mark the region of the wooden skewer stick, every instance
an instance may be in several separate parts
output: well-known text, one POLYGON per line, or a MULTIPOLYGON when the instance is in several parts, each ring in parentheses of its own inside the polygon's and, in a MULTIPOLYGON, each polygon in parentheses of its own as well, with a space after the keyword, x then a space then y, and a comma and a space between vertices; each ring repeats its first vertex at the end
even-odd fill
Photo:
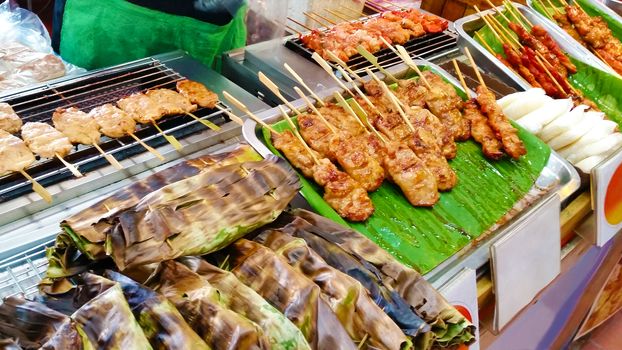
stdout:
POLYGON ((467 96, 469 95, 469 89, 467 85, 463 75, 459 66, 456 60, 452 58, 452 62, 457 75, 464 91, 467 96))
MULTIPOLYGON (((258 117, 249 110, 246 105, 245 105, 230 94, 226 91, 223 91, 223 96, 231 103, 237 108, 247 114, 250 118, 270 131, 272 133, 281 134, 273 128, 258 117)), ((226 109, 222 107, 218 106, 216 107, 220 109, 229 115, 232 120, 233 121, 241 125, 243 125, 242 119, 226 109)))
POLYGON ((367 1, 364 3, 364 7, 376 12, 379 13, 383 11, 390 11, 390 9, 384 6, 379 5, 379 4, 374 3, 372 4, 378 7, 375 7, 371 6, 367 1))
POLYGON ((285 27, 289 30, 299 35, 299 36, 303 34, 299 31, 293 28, 286 24, 285 23, 285 27))
POLYGON ((339 13, 330 9, 326 9, 324 10, 336 17, 341 19, 345 21, 350 21, 350 19, 343 16, 339 13))
POLYGON ((230 111, 222 106, 216 105, 216 108, 220 109, 220 110, 228 115, 231 120, 241 126, 243 126, 244 122, 241 118, 234 114, 230 111))
POLYGON ((300 111, 295 107, 282 95, 278 86, 272 81, 262 72, 258 72, 259 80, 285 104, 292 112, 296 113, 296 115, 301 115, 300 111))
POLYGON ((82 177, 83 175, 74 165, 66 161, 60 154, 56 153, 55 155, 71 173, 76 177, 82 177))
POLYGON ((278 107, 280 110, 283 116, 290 126, 291 129, 294 134, 302 144, 306 150, 310 155, 315 163, 319 165, 319 161, 317 158, 314 153, 303 139, 295 125, 285 110, 280 104, 278 107))
POLYGON ((192 113, 188 112, 184 113, 186 114, 202 124, 210 129, 215 131, 219 131, 221 128, 217 125, 207 120, 202 119, 198 117, 192 113))
POLYGON ((309 27, 290 17, 287 17, 287 19, 288 19, 294 23, 304 28, 309 31, 312 31, 313 29, 309 27))
POLYGON ((284 63, 284 66, 287 71, 307 90, 321 106, 325 106, 325 102, 312 90, 296 72, 286 63, 284 63))
POLYGON ((307 105, 321 120, 329 129, 334 135, 337 131, 332 124, 325 119, 325 118, 313 104, 307 97, 300 88, 296 87, 293 88, 306 103, 307 105))
POLYGON ((505 41, 499 34, 496 30, 496 29, 480 11, 475 7, 476 11, 477 10, 480 17, 491 30, 493 34, 497 39, 499 42, 504 43, 505 41))
POLYGON ((390 73, 383 68, 378 62, 378 60, 373 54, 366 50, 363 46, 359 45, 357 48, 357 51, 381 72, 387 77, 394 81, 394 82, 398 82, 398 79, 390 73))
POLYGON ((518 47, 522 47, 522 45, 518 39, 513 35, 511 31, 502 25, 494 16, 491 15, 487 17, 489 17, 489 21, 495 25, 496 25, 497 29, 497 30, 505 40, 505 42, 509 43, 510 44, 515 44, 512 46, 518 47))
POLYGON ((324 20, 332 25, 336 25, 337 23, 329 19, 324 16, 323 16, 318 13, 312 12, 308 12, 311 14, 320 18, 324 20))
POLYGON ((406 115, 405 112, 400 105, 398 100, 391 92, 387 85, 383 82, 381 82, 381 86, 384 91, 384 92, 394 105, 395 107, 406 124, 411 132, 414 133, 415 129, 411 122, 406 115))
POLYGON ((328 63, 316 52, 312 53, 312 57, 337 83, 340 87, 346 91, 352 96, 354 96, 354 94, 334 73, 332 69, 328 63))
POLYGON ((540 5, 545 13, 546 16, 550 19, 556 22, 552 15, 547 8, 544 3, 543 0, 534 0, 540 3, 540 5))
POLYGON ((339 105, 343 108, 353 117, 357 120, 359 124, 363 127, 367 134, 369 131, 359 118, 358 116, 351 107, 348 103, 343 97, 342 95, 335 91, 334 95, 339 105))
POLYGON ((481 35, 479 32, 476 32, 475 34, 476 38, 480 40, 480 41, 488 51, 494 54, 496 54, 496 53, 490 46, 486 41, 481 35))
POLYGON ((354 117, 356 117, 360 120, 362 120, 362 123, 366 125, 368 129, 372 131, 382 142, 386 144, 387 142, 385 138, 383 136, 372 124, 369 120, 366 113, 358 103, 357 101, 353 99, 352 102, 359 111, 361 111, 362 115, 360 115, 353 110, 355 113, 354 112, 354 117))
MULTIPOLYGON (((553 9, 554 12, 555 10, 555 14, 558 14, 563 13, 553 4, 552 0, 547 0, 547 1, 549 4, 553 9)), ((544 0, 540 0, 543 6, 544 7, 545 7, 543 1, 544 0)))
POLYGON ((348 67, 347 63, 342 60, 338 57, 331 51, 327 49, 327 53, 331 59, 341 66, 349 73, 353 76, 361 83, 365 83, 365 82, 360 75, 359 75, 348 67))
POLYGON ((404 7, 394 3, 394 2, 389 1, 385 0, 380 0, 381 2, 389 4, 401 10, 405 10, 408 9, 404 7))
POLYGON ((302 13, 308 18, 317 23, 321 26, 324 27, 328 27, 330 26, 330 22, 328 25, 325 23, 319 20, 312 16, 308 13, 303 11, 302 13))
POLYGON ((41 185, 34 179, 28 174, 26 172, 24 169, 20 169, 19 171, 32 185, 33 190, 43 199, 48 203, 52 203, 52 197, 50 193, 41 185))
MULTIPOLYGON (((369 68, 365 68, 366 71, 368 75, 372 77, 372 78, 377 84, 381 85, 383 82, 380 78, 373 73, 369 68)), ((398 99, 399 100, 397 100, 402 107, 405 108, 404 104, 398 99)), ((393 94, 395 94, 396 93, 392 90, 389 91, 393 94)), ((379 113, 380 115, 380 116, 384 117, 384 115, 379 113)))
POLYGON ((172 135, 168 135, 158 126, 157 122, 152 120, 152 123, 154 126, 163 137, 178 151, 182 149, 183 147, 179 141, 173 136, 172 135))
POLYGON ((488 90, 488 89, 484 81, 476 64, 470 52, 468 47, 465 47, 465 52, 468 59, 476 75, 481 86, 486 90, 488 90))
MULTIPOLYGON (((496 13, 502 16, 504 20, 508 23, 512 22, 511 21, 507 16, 496 7, 490 0, 486 0, 491 7, 495 12, 496 13)), ((476 6, 475 4, 474 7, 476 6)))
POLYGON ((92 145, 99 151, 112 166, 119 170, 123 170, 123 167, 112 155, 105 152, 97 143, 93 143, 92 145))
POLYGON ((399 45, 396 46, 398 52, 402 53, 401 54, 400 58, 401 57, 404 62, 417 73, 427 87, 430 89, 432 88, 431 85, 422 72, 412 59, 408 53, 403 46, 399 45))
POLYGON ((136 135, 132 133, 127 134, 130 136, 148 151, 162 161, 166 160, 165 159, 157 150, 148 145, 136 135))
POLYGON ((537 61, 538 64, 540 65, 547 75, 555 85, 561 92, 566 93, 566 91, 552 74, 541 59, 539 57, 535 57, 537 61))
POLYGON ((514 5, 514 3, 508 0, 505 0, 506 4, 506 8, 508 5, 511 10, 510 13, 514 12, 514 13, 519 15, 521 19, 531 27, 535 26, 534 25, 518 8, 514 5))
POLYGON ((349 83, 351 83, 358 95, 362 98, 364 102, 378 114, 383 117, 384 117, 381 111, 370 101, 368 96, 361 91, 360 89, 347 74, 341 67, 337 67, 337 68, 344 77, 349 83))
MULTIPOLYGON (((339 7, 348 11, 349 11, 353 19, 356 19, 360 17, 360 12, 354 9, 350 8, 346 6, 340 5, 338 5, 339 7)), ((342 13, 344 13, 343 11, 342 13)))

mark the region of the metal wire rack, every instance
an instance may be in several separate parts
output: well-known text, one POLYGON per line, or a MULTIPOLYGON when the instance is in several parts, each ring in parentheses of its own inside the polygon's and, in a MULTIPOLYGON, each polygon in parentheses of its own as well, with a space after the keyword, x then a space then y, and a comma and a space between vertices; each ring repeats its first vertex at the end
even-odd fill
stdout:
POLYGON ((21 294, 27 297, 31 297, 38 293, 38 284, 44 276, 48 263, 45 254, 45 249, 53 245, 54 239, 33 247, 25 251, 15 255, 0 262, 0 304, 5 297, 21 294))

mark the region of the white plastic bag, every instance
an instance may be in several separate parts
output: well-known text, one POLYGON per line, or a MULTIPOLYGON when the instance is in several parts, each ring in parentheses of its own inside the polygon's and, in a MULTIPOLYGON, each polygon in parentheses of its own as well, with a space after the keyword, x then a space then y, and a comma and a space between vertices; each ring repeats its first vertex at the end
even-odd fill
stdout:
POLYGON ((14 0, 7 0, 0 4, 0 94, 10 90, 68 75, 72 75, 85 72, 85 70, 65 62, 54 54, 51 45, 51 40, 45 27, 37 15, 25 9, 20 8, 14 0))

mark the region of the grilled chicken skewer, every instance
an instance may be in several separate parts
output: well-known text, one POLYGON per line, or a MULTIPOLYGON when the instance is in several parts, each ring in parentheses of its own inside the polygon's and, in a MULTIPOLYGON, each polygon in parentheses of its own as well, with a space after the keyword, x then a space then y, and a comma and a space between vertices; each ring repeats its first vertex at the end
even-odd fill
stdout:
POLYGON ((22 122, 21 118, 17 115, 11 106, 7 103, 0 103, 0 130, 4 130, 9 133, 13 134, 18 132, 22 126, 22 122))
MULTIPOLYGON (((193 99, 198 100, 205 99, 205 92, 199 90, 200 83, 192 82, 192 84, 187 83, 181 87, 184 88, 185 95, 169 89, 155 89, 147 91, 146 95, 158 102, 163 110, 164 116, 173 115, 185 114, 191 117, 205 126, 215 131, 220 130, 220 127, 208 121, 202 119, 191 113, 197 110, 197 105, 191 102, 191 100, 187 96, 194 92, 193 99)), ((208 101, 200 101, 204 103, 208 101)))
POLYGON ((35 157, 26 144, 20 139, 4 130, 0 130, 0 175, 3 174, 13 172, 20 172, 27 180, 31 182, 33 190, 43 199, 48 203, 52 203, 52 197, 49 192, 28 174, 23 170, 35 161, 35 157))
POLYGON ((218 95, 210 90, 204 85, 198 82, 185 79, 176 83, 176 87, 179 93, 187 98, 190 102, 199 106, 205 108, 213 109, 219 101, 218 95))
POLYGON ((65 160, 64 157, 71 152, 73 147, 69 139, 59 131, 47 123, 35 122, 28 122, 22 126, 21 131, 22 138, 31 151, 43 158, 58 158, 73 175, 80 178, 82 175, 75 166, 65 160))
POLYGON ((124 169, 112 155, 106 153, 99 145, 101 134, 99 131, 100 128, 96 121, 89 115, 74 107, 66 109, 59 108, 53 113, 52 120, 56 129, 68 137, 71 143, 77 144, 92 145, 103 155, 110 164, 119 170, 124 169))
POLYGON ((112 138, 118 138, 129 135, 147 150, 159 159, 163 161, 164 157, 156 150, 148 145, 135 135, 136 121, 127 113, 112 104, 106 104, 92 109, 88 114, 96 121, 100 128, 100 132, 105 135, 112 138))

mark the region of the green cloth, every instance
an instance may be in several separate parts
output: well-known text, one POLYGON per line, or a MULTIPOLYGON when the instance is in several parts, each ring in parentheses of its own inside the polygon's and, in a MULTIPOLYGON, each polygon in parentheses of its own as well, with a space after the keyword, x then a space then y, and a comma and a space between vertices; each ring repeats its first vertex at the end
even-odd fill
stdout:
POLYGON ((67 0, 63 17, 63 23, 61 31, 60 54, 65 60, 78 66, 90 69, 110 66, 178 49, 183 50, 210 67, 220 53, 236 48, 244 46, 246 38, 246 30, 244 19, 247 6, 241 6, 231 22, 223 26, 214 25, 188 17, 172 15, 138 6, 123 0, 67 0))

